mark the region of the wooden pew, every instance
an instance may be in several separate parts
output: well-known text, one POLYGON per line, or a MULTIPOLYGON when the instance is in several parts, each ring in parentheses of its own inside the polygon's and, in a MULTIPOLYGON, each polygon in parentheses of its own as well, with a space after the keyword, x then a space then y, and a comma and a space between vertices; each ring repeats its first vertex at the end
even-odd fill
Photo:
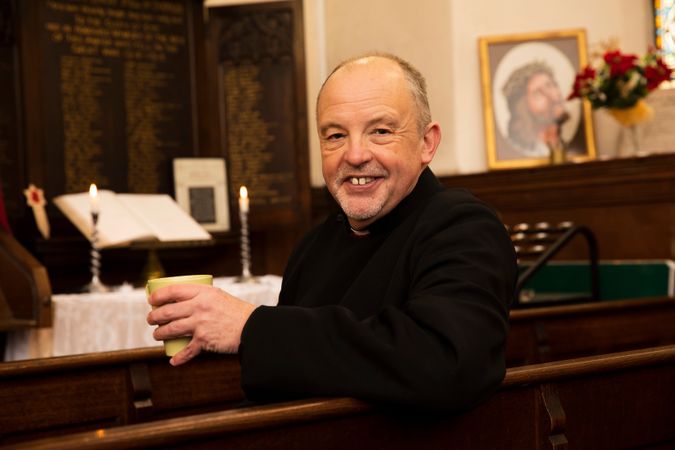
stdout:
MULTIPOLYGON (((0 444, 24 440, 38 436, 52 436, 78 431, 136 423, 232 407, 244 400, 240 387, 240 369, 237 357, 205 354, 184 366, 172 367, 160 348, 100 353, 14 362, 0 364, 0 397, 3 407, 0 411, 0 444)), ((547 358, 553 360, 656 345, 675 343, 675 299, 654 299, 648 300, 605 302, 597 304, 562 306, 512 311, 511 329, 507 346, 507 361, 509 367, 537 362, 547 358)))
POLYGON ((507 367, 627 350, 675 343, 675 299, 668 297, 645 299, 598 302, 572 305, 544 307, 516 310, 510 313, 510 329, 508 338, 506 355, 507 367))
POLYGON ((4 363, 0 365, 0 436, 0 444, 19 441, 38 436, 50 436, 69 432, 121 425, 221 409, 243 402, 244 396, 240 386, 240 367, 236 356, 205 354, 185 366, 171 367, 161 347, 122 351, 106 352, 4 363))
POLYGON ((400 449, 448 448, 459 449, 544 449, 591 448, 595 450, 644 447, 672 448, 675 444, 675 345, 533 365, 509 369, 500 391, 489 400, 470 412, 455 416, 407 414, 395 413, 352 399, 311 400, 243 408, 99 430, 28 442, 6 448, 43 449, 155 448, 159 447, 184 448, 342 449, 350 447, 400 449))
MULTIPOLYGON (((11 330, 38 326, 43 327, 51 325, 51 287, 46 268, 35 259, 13 236, 0 230, 0 333, 11 330)), ((4 344, 0 348, 0 361, 4 348, 4 344)))

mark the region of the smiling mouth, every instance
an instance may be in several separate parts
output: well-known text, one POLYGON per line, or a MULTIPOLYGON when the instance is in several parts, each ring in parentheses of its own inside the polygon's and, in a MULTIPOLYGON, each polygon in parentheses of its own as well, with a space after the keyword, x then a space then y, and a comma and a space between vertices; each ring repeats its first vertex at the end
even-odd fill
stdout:
POLYGON ((349 177, 349 182, 353 185, 364 185, 372 182, 376 179, 373 177, 351 177, 350 179, 349 177))

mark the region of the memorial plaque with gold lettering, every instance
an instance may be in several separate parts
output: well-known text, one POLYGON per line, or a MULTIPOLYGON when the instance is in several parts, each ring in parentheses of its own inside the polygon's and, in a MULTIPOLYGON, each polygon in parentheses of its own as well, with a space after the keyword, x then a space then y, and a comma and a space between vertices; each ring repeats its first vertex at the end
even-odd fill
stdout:
POLYGON ((44 125, 41 152, 46 162, 45 187, 49 196, 86 190, 91 182, 118 192, 153 193, 172 193, 171 162, 174 157, 198 155, 193 87, 194 61, 192 35, 193 15, 201 9, 201 2, 186 0, 48 0, 24 9, 25 15, 37 18, 34 28, 39 37, 38 63, 40 75, 37 86, 43 102, 41 112, 44 125))
POLYGON ((230 196, 236 196, 242 184, 248 187, 251 204, 251 224, 255 225, 300 223, 307 220, 309 199, 305 108, 304 103, 304 73, 297 68, 303 66, 301 25, 300 2, 281 2, 276 4, 220 8, 213 8, 210 15, 215 47, 212 51, 217 55, 217 78, 223 139, 223 151, 228 161, 230 196))
POLYGON ((19 108, 17 94, 19 90, 18 80, 16 75, 18 63, 15 34, 13 24, 13 12, 12 3, 8 0, 1 0, 0 5, 0 185, 4 194, 5 207, 10 218, 16 217, 21 206, 23 198, 19 186, 25 182, 22 178, 20 159, 18 114, 19 108))

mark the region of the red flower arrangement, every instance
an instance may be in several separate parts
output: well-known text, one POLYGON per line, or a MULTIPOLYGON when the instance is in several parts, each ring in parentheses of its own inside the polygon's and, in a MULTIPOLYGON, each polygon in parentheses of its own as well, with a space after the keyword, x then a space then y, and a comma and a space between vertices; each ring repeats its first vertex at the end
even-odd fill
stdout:
POLYGON ((633 54, 624 54, 617 50, 605 51, 600 67, 594 68, 588 65, 576 76, 572 91, 567 99, 580 98, 587 98, 594 109, 602 107, 622 109, 634 107, 638 102, 659 86, 662 82, 671 80, 673 71, 654 50, 650 50, 644 57, 640 58, 633 54))
POLYGON ((573 87, 568 99, 581 98, 587 98, 594 109, 605 107, 615 119, 625 126, 633 126, 652 117, 653 113, 651 108, 643 99, 663 82, 671 80, 673 71, 654 50, 650 50, 646 55, 640 58, 633 54, 624 54, 615 49, 605 51, 600 66, 596 68, 587 66, 576 76, 573 87))

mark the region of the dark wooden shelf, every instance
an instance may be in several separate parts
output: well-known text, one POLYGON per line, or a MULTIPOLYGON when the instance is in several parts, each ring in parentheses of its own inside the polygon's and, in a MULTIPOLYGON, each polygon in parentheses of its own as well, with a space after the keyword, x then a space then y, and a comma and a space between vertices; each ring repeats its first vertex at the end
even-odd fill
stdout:
MULTIPOLYGON (((600 258, 605 259, 650 259, 675 258, 675 179, 675 153, 647 156, 522 169, 514 169, 441 177, 441 181, 448 187, 460 187, 468 189, 495 209, 505 224, 548 222, 553 224, 568 220, 591 228, 598 239, 600 258)), ((325 188, 315 188, 312 192, 312 218, 316 222, 334 207, 325 188)), ((560 254, 560 259, 582 259, 585 255, 585 247, 574 242, 570 249, 560 254)))

